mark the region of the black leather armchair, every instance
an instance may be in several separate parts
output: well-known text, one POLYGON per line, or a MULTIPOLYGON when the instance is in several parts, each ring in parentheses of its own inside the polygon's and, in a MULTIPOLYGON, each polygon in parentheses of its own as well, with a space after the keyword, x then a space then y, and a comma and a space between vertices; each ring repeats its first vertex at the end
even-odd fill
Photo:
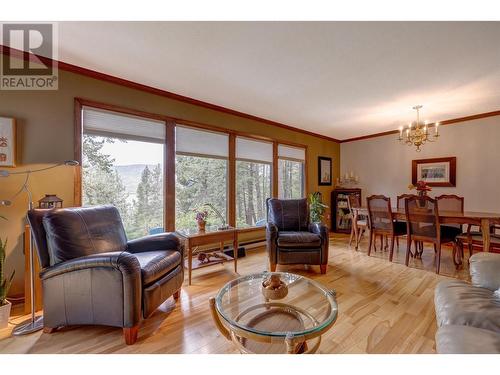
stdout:
POLYGON ((326 273, 328 261, 329 235, 327 226, 320 223, 310 223, 309 208, 307 199, 294 199, 286 200, 271 198, 266 201, 267 207, 267 220, 266 233, 267 247, 270 263, 270 270, 274 273, 277 264, 305 264, 320 265, 321 273, 326 273))
POLYGON ((96 207, 49 210, 36 209, 29 211, 28 216, 41 266, 40 276, 42 281, 44 316, 44 331, 50 333, 62 326, 81 325, 101 325, 122 327, 127 345, 135 343, 140 322, 154 312, 160 304, 172 295, 177 299, 184 279, 183 262, 183 248, 177 236, 168 232, 127 241, 122 222, 117 209, 112 206, 96 206, 96 207))

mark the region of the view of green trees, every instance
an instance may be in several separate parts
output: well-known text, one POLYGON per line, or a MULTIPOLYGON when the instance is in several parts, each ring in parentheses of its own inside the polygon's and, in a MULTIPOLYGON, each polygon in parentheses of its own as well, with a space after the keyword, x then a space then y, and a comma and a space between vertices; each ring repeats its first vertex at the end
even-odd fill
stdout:
MULTIPOLYGON (((163 226, 163 169, 161 164, 154 165, 140 164, 140 154, 138 158, 138 164, 130 165, 115 165, 115 158, 104 150, 106 143, 125 142, 128 141, 85 134, 83 138, 83 204, 87 206, 91 205, 112 204, 119 209, 127 235, 131 239, 146 235, 152 230, 161 230, 163 226)), ((227 188, 228 162, 225 158, 205 157, 179 154, 176 158, 176 229, 196 228, 195 215, 194 210, 209 202, 213 205, 227 218, 227 188)), ((237 226, 242 227, 264 225, 266 216, 265 200, 271 196, 271 164, 239 160, 236 163, 236 214, 237 226)), ((303 163, 279 159, 279 180, 280 198, 298 198, 303 196, 303 163)), ((221 225, 221 220, 214 214, 210 214, 207 225, 221 225)))
MULTIPOLYGON (((177 155, 176 160, 176 228, 181 229, 196 228, 195 215, 193 211, 206 203, 211 203, 219 210, 224 217, 227 217, 227 160, 225 159, 202 157, 187 155, 177 155)), ((223 223, 212 213, 208 219, 208 225, 219 225, 223 223)))
POLYGON ((237 227, 245 227, 259 225, 264 225, 266 217, 266 207, 265 203, 267 198, 271 196, 271 164, 242 161, 237 161, 236 166, 236 203, 237 227))
POLYGON ((279 181, 279 197, 285 199, 296 199, 301 198, 305 196, 304 192, 303 175, 303 170, 304 166, 302 162, 284 159, 280 159, 278 167, 279 181))
POLYGON ((123 176, 119 171, 124 170, 114 166, 114 158, 110 155, 103 152, 104 143, 125 142, 127 141, 112 138, 84 135, 83 140, 83 158, 82 162, 83 176, 82 185, 83 189, 83 206, 110 204, 116 206, 120 213, 127 235, 129 239, 137 238, 148 234, 152 228, 163 228, 163 176, 161 164, 152 167, 145 165, 140 172, 136 172, 138 181, 135 197, 132 197, 123 181, 123 176))

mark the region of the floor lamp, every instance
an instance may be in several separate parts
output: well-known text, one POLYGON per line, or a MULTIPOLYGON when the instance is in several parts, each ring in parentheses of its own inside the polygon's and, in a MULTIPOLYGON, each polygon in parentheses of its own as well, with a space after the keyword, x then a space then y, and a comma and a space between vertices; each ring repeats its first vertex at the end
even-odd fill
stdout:
MULTIPOLYGON (((42 329, 43 327, 43 315, 36 318, 35 311, 35 274, 33 243, 33 237, 30 229, 29 259, 30 257, 30 277, 31 299, 31 317, 26 321, 16 326, 11 334, 18 336, 32 333, 42 329)), ((0 206, 10 206, 15 198, 24 192, 28 194, 28 211, 33 210, 32 194, 29 185, 29 179, 31 174, 48 170, 62 166, 75 166, 79 165, 78 161, 72 160, 68 160, 61 163, 59 163, 46 167, 34 170, 17 171, 11 172, 7 170, 0 170, 0 178, 4 177, 8 177, 12 175, 25 175, 26 177, 22 186, 14 195, 10 200, 0 200, 0 206)))

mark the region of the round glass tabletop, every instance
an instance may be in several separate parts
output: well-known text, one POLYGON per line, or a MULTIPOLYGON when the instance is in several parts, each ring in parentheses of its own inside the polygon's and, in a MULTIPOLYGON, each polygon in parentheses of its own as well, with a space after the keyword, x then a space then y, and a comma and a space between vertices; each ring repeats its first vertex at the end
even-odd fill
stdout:
POLYGON ((231 326, 258 335, 276 337, 296 337, 319 332, 333 324, 337 317, 338 308, 335 296, 335 292, 327 289, 319 283, 305 277, 296 274, 276 272, 265 272, 241 277, 227 283, 219 292, 215 298, 215 306, 220 316, 231 326), (275 295, 270 283, 271 275, 283 285, 275 295))

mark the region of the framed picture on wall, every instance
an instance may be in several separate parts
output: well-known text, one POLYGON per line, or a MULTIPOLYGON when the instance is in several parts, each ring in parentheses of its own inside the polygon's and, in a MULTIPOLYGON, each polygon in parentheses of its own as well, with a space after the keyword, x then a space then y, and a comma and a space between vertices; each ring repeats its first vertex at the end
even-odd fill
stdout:
POLYGON ((16 130, 15 119, 11 118, 0 117, 0 167, 15 167, 16 163, 15 156, 16 158, 16 130))
POLYGON ((412 162, 412 184, 416 184, 419 181, 425 181, 429 186, 440 187, 456 187, 456 157, 444 157, 442 158, 438 158, 414 160, 412 162))
POLYGON ((328 186, 332 185, 332 159, 328 157, 320 157, 322 156, 318 157, 318 185, 323 186, 328 186))

